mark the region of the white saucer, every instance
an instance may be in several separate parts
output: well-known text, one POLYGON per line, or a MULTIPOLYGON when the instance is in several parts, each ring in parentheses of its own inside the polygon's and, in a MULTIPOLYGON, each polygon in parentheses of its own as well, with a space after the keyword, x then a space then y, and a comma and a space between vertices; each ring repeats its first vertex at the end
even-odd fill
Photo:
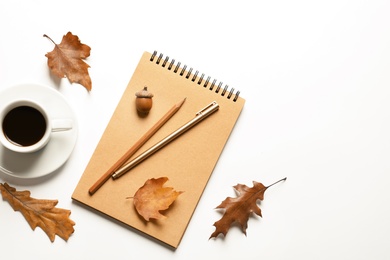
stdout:
POLYGON ((0 144, 0 170, 6 174, 17 178, 30 179, 41 177, 51 173, 60 167, 66 162, 73 150, 77 139, 78 129, 77 121, 73 111, 63 96, 57 91, 48 87, 32 84, 24 84, 11 87, 0 92, 0 105, 13 99, 25 98, 32 99, 42 102, 46 108, 50 118, 66 118, 73 119, 73 127, 71 130, 59 132, 53 132, 50 141, 45 147, 38 151, 33 153, 22 154, 11 151, 0 144))

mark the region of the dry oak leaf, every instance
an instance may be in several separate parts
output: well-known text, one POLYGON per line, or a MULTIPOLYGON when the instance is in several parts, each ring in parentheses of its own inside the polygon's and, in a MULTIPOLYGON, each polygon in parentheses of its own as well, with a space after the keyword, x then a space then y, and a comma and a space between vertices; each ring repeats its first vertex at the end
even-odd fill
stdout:
POLYGON ((90 55, 91 48, 87 45, 80 42, 78 36, 74 35, 69 31, 66 35, 64 35, 60 44, 56 44, 50 37, 45 34, 43 36, 48 38, 53 42, 55 46, 53 51, 49 52, 45 55, 48 59, 48 65, 52 73, 58 77, 61 78, 67 77, 71 83, 78 83, 82 85, 89 91, 92 89, 92 82, 88 72, 89 65, 82 60, 86 58, 90 55))
POLYGON ((158 211, 169 209, 169 207, 183 191, 176 191, 171 187, 162 187, 167 180, 168 182, 168 177, 162 177, 157 179, 153 178, 152 179, 148 179, 142 187, 138 189, 134 196, 128 198, 133 198, 133 203, 138 213, 148 222, 151 218, 156 219, 163 219, 167 217, 163 215, 158 211))
POLYGON ((224 214, 221 219, 214 223, 216 230, 211 234, 210 238, 216 237, 220 234, 226 235, 231 225, 236 222, 241 226, 242 232, 246 235, 247 224, 250 214, 253 212, 261 217, 261 210, 257 204, 257 200, 263 200, 265 191, 270 187, 277 183, 281 181, 285 181, 286 177, 266 187, 261 183, 253 181, 253 187, 248 187, 242 184, 238 184, 234 187, 237 193, 238 193, 238 197, 236 198, 227 197, 216 209, 225 209, 224 214))
POLYGON ((27 221, 33 230, 38 226, 46 233, 53 243, 55 239, 55 235, 57 235, 66 241, 74 231, 75 222, 74 222, 68 218, 72 211, 55 207, 59 201, 55 200, 43 200, 32 198, 29 191, 19 191, 5 183, 4 184, 0 183, 0 189, 3 199, 8 201, 14 211, 20 211, 27 221))

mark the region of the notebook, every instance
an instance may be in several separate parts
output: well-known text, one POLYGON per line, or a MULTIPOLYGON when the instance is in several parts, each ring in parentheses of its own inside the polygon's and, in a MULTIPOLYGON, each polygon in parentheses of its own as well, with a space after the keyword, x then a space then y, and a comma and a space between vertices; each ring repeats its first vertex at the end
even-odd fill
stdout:
POLYGON ((121 98, 72 195, 72 199, 129 226, 131 231, 137 230, 145 234, 153 240, 160 241, 176 249, 182 238, 204 190, 245 103, 239 92, 220 82, 196 71, 162 54, 144 52, 121 98), (218 110, 145 160, 120 178, 115 180, 111 178, 92 196, 88 193, 89 188, 147 131, 173 106, 185 98, 187 98, 179 111, 150 138, 130 159, 134 158, 164 138, 189 121, 194 118, 195 114, 215 100, 219 105, 218 110), (167 177, 168 181, 163 185, 183 192, 168 209, 161 212, 166 218, 147 222, 137 214, 131 198, 139 188, 149 179, 167 177), (135 104, 135 93, 142 90, 145 85, 153 95, 153 105, 148 115, 141 118, 136 111, 135 104))

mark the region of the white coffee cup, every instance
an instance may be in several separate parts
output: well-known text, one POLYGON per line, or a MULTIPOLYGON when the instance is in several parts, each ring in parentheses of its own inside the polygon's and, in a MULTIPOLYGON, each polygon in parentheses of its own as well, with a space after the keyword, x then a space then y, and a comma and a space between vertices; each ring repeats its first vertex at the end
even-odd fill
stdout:
POLYGON ((1 106, 0 111, 0 143, 5 147, 15 152, 24 153, 29 153, 37 151, 44 147, 49 142, 52 132, 65 131, 72 129, 73 121, 72 119, 62 118, 49 118, 48 114, 44 108, 39 102, 26 99, 21 100, 15 100, 1 106))

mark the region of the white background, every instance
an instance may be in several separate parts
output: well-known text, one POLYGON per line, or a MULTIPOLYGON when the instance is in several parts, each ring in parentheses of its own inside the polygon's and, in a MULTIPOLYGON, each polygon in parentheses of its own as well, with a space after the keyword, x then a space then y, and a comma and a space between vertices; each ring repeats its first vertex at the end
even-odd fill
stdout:
POLYGON ((390 259, 390 209, 389 205, 390 163, 390 2, 386 0, 338 0, 316 1, 309 0, 227 1, 94 1, 2 0, 0 4, 0 90, 19 83, 40 83, 55 89, 63 94, 77 115, 80 130, 75 149, 65 165, 45 179, 19 181, 0 174, 0 182, 7 182, 19 190, 30 190, 34 198, 59 199, 58 207, 72 210, 71 218, 76 224, 74 233, 67 242, 58 237, 53 244, 39 227, 33 232, 19 212, 14 212, 6 201, 0 201, 0 253, 8 259, 105 259, 153 259, 200 259, 204 257, 226 259, 390 259), (93 152, 143 52, 154 49, 240 90, 246 104, 202 197, 178 249, 173 250, 114 221, 72 202, 71 195, 93 152), (252 181, 270 184, 284 177, 288 180, 267 190, 261 206, 264 217, 250 216, 246 237, 237 226, 231 228, 226 238, 207 240, 214 230, 213 223, 221 218, 221 212, 214 209, 226 197, 235 195, 232 186, 241 183, 252 187, 252 181), (79 36, 80 40, 92 48, 91 55, 87 60, 93 84, 90 94, 79 84, 70 84, 67 79, 58 80, 49 73, 45 54, 53 49, 53 44, 42 34, 48 34, 57 44, 68 31, 79 36))

